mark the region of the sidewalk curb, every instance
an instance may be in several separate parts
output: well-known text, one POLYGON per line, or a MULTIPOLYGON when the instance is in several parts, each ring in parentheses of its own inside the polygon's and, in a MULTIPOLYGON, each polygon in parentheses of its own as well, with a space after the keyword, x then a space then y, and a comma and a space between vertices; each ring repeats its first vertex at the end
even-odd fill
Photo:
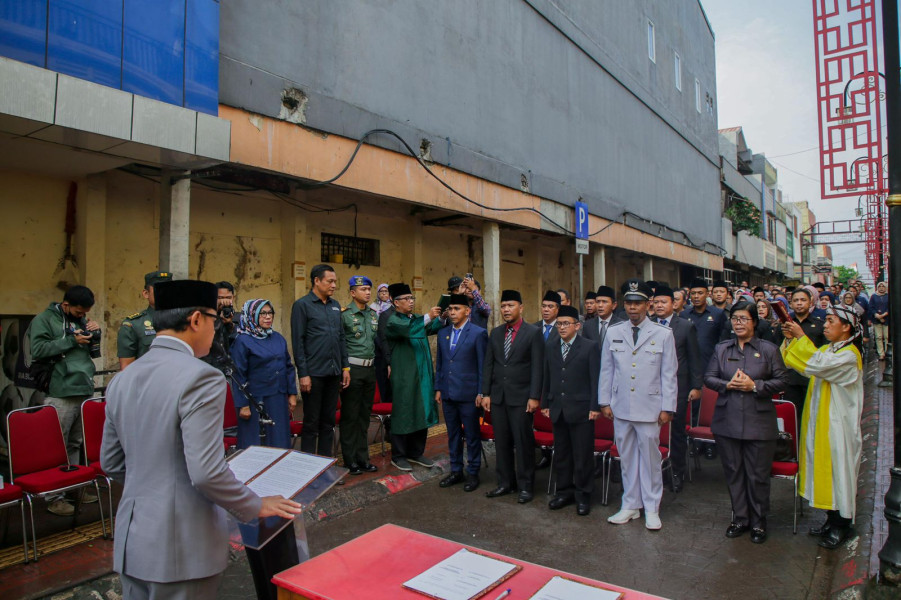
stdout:
POLYGON ((857 512, 855 522, 856 535, 834 552, 838 555, 831 578, 829 597, 835 600, 857 600, 865 598, 870 572, 871 555, 879 550, 872 547, 874 535, 873 512, 878 491, 877 480, 877 455, 880 445, 889 442, 880 439, 880 407, 882 394, 891 393, 891 389, 877 387, 881 374, 878 362, 872 360, 865 368, 864 405, 861 418, 862 450, 861 465, 858 477, 857 512))

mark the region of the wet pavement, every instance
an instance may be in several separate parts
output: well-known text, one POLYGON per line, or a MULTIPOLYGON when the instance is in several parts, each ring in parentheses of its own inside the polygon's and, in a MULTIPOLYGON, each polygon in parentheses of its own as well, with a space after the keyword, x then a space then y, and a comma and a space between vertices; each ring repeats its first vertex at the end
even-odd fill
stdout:
MULTIPOLYGON (((574 506, 550 512, 545 494, 548 470, 539 471, 534 502, 519 506, 514 495, 489 500, 483 493, 494 486, 494 461, 491 450, 479 490, 466 494, 460 485, 444 490, 437 485, 447 465, 443 435, 430 439, 427 454, 438 459, 438 467, 429 470, 416 466, 412 477, 404 476, 387 465, 387 458, 373 457, 383 468, 376 475, 350 478, 347 486, 333 488, 306 516, 311 555, 317 555, 388 522, 557 569, 670 598, 729 599, 861 597, 847 594, 865 586, 872 556, 881 544, 882 516, 874 513, 874 499, 881 499, 876 456, 891 440, 885 439, 885 420, 878 418, 890 389, 877 392, 875 366, 868 366, 868 398, 864 416, 865 458, 861 471, 861 495, 858 518, 858 537, 834 553, 820 548, 806 533, 808 526, 822 521, 822 512, 804 508, 796 535, 792 533, 792 482, 773 480, 768 541, 754 546, 747 536, 732 540, 723 537, 730 518, 730 506, 719 461, 701 460, 702 468, 678 495, 665 488, 661 514, 663 530, 647 532, 642 519, 619 527, 608 524, 605 518, 617 511, 621 488, 613 483, 610 506, 600 505, 599 481, 589 517, 577 517, 574 506)), ((110 574, 111 542, 100 539, 42 557, 40 563, 0 569, 0 598, 113 599, 121 597, 116 574, 110 574), (16 590, 9 583, 24 575, 38 581, 57 580, 57 586, 40 595, 33 588, 16 590)), ((237 552, 225 574, 218 596, 226 600, 255 598, 253 586, 243 552, 237 552)))

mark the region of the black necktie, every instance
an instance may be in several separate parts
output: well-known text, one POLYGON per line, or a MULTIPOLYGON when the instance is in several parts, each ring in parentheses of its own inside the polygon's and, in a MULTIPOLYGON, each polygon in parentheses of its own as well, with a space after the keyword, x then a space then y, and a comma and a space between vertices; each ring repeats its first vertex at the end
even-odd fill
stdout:
POLYGON ((633 344, 637 344, 638 339, 639 337, 640 327, 636 326, 632 326, 633 336, 633 344))

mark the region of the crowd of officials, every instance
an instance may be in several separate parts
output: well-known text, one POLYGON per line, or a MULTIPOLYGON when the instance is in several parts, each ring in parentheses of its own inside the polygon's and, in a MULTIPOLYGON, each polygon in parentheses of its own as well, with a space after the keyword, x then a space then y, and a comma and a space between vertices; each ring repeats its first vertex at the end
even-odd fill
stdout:
MULTIPOLYGON (((348 280, 349 302, 343 307, 334 296, 339 283, 333 267, 322 264, 311 269, 311 291, 292 304, 289 339, 274 330, 275 305, 265 298, 247 299, 238 312, 234 287, 226 281, 206 285, 217 291, 205 316, 212 318, 210 352, 193 352, 228 378, 238 420, 238 445, 291 446, 290 423, 301 395, 303 414, 300 450, 331 457, 340 398, 340 447, 351 475, 378 470, 369 460, 368 435, 371 408, 377 389, 383 402, 393 403, 390 421, 391 464, 402 472, 434 465, 424 454, 429 427, 437 425, 439 406, 447 425, 451 472, 439 482, 442 488, 462 483, 468 493, 480 487, 480 421, 490 417, 497 444, 496 485, 485 494, 490 498, 516 493, 519 504, 533 501, 535 471, 552 462, 556 491, 548 505, 554 511, 575 503, 578 515, 589 515, 598 468, 593 456, 594 420, 612 419, 623 487, 621 510, 607 520, 620 525, 644 515, 646 528, 659 530, 663 479, 659 446, 661 427, 670 428, 671 486, 682 490, 688 453, 702 452, 686 444, 688 414, 697 414, 704 385, 718 394, 712 425, 716 443, 704 446, 707 459, 721 458, 734 513, 725 535, 735 538, 747 532, 755 543, 765 542, 770 469, 780 432, 773 397, 793 402, 800 420, 801 491, 813 506, 829 510, 827 523, 811 531, 825 548, 835 548, 847 537, 854 514, 854 490, 859 460, 863 349, 872 336, 878 360, 885 360, 889 305, 884 282, 869 297, 860 281, 828 287, 818 283, 793 288, 736 286, 697 279, 675 290, 661 283, 629 280, 617 291, 605 285, 587 294, 580 311, 564 289, 547 291, 540 305, 541 320, 528 324, 520 291, 502 290, 499 307, 490 307, 472 275, 451 278, 439 304, 418 314, 412 289, 404 283, 374 285, 368 277, 358 274, 348 280), (533 428, 537 411, 553 424, 553 460, 545 453, 536 461, 533 428), (496 308, 503 323, 487 332, 488 320, 496 308), (437 354, 433 361, 428 336, 437 336, 437 354), (833 467, 813 469, 814 456, 833 467)), ((79 405, 94 393, 91 350, 99 341, 99 326, 87 316, 95 301, 90 290, 77 285, 35 318, 28 332, 33 361, 51 364, 47 403, 56 407, 73 462, 81 445, 79 405)), ((117 335, 118 358, 124 373, 153 347, 161 326, 155 291, 175 283, 167 272, 147 273, 142 293, 149 306, 124 320, 117 335)), ((71 515, 72 505, 62 496, 50 500, 49 511, 71 515)), ((189 332, 201 323, 178 323, 189 332)))

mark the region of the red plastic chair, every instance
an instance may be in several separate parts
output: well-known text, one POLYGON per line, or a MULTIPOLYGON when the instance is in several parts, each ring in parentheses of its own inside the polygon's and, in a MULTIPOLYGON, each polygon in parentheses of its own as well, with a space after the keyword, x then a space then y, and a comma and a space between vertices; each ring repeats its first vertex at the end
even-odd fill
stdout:
POLYGON ((595 460, 600 459, 602 472, 601 473, 602 481, 604 480, 607 457, 614 444, 614 428, 613 421, 602 416, 598 416, 594 422, 594 452, 595 460))
MULTIPOLYGON (((481 414, 483 415, 480 421, 480 437, 483 442, 495 442, 495 435, 491 417, 491 412, 486 410, 481 414)), ((483 468, 488 468, 487 459, 487 454, 484 445, 482 447, 482 453, 483 457, 482 464, 483 468)))
POLYGON ((223 412, 223 441, 226 454, 237 446, 237 437, 236 432, 238 424, 238 418, 231 385, 227 385, 227 389, 225 405, 223 412), (235 436, 230 434, 235 432, 235 436))
MULTIPOLYGON (((706 387, 702 387, 702 395, 698 418, 698 425, 688 428, 687 433, 689 448, 696 442, 704 444, 715 444, 715 440, 711 428, 712 421, 718 396, 717 392, 706 387)), ((700 458, 697 453, 694 460, 697 470, 701 470, 700 458)), ((689 480, 691 480, 691 461, 688 461, 689 473, 689 480)))
POLYGON ((550 472, 548 486, 548 492, 550 495, 554 482, 553 470, 554 454, 554 445, 553 426, 549 417, 544 416, 540 409, 533 413, 534 417, 533 422, 535 445, 543 450, 551 450, 551 457, 550 472))
MULTIPOLYGON (((9 446, 11 481, 23 490, 31 512, 32 528, 34 532, 33 498, 42 498, 68 491, 93 486, 98 497, 100 493, 95 470, 84 465, 70 465, 56 409, 49 405, 12 410, 7 416, 7 438, 9 446)), ((99 505, 103 536, 107 536, 102 504, 99 505)), ((73 525, 77 518, 80 503, 80 495, 73 518, 73 525)), ((37 552, 35 544, 34 557, 37 562, 37 552)))
MULTIPOLYGON (((0 510, 12 507, 18 505, 21 513, 24 559, 25 563, 29 563, 27 532, 25 516, 25 498, 23 490, 18 485, 6 484, 0 491, 0 510)), ((36 536, 32 527, 32 537, 35 548, 35 556, 36 554, 36 536)))
POLYGON ((801 503, 799 492, 798 431, 796 407, 791 401, 775 400, 777 419, 782 419, 784 431, 792 435, 793 460, 787 461, 773 461, 772 466, 771 477, 779 479, 788 479, 793 481, 794 487, 793 528, 793 533, 797 534, 797 526, 801 503))
MULTIPOLYGON (((659 450, 661 454, 661 467, 662 471, 670 470, 671 489, 675 491, 674 484, 672 480, 672 463, 670 455, 670 434, 671 422, 660 428, 659 445, 659 450)), ((605 467, 605 479, 603 489, 603 495, 602 504, 607 505, 610 483, 610 474, 612 470, 612 464, 605 467)), ((621 459, 617 446, 614 443, 610 450, 607 458, 607 462, 620 461, 621 459)))
POLYGON ((98 480, 105 482, 108 493, 109 515, 113 515, 113 505, 111 485, 112 481, 102 470, 100 462, 100 454, 103 432, 106 416, 105 412, 106 406, 105 398, 89 398, 82 403, 81 412, 86 465, 95 470, 98 480))

